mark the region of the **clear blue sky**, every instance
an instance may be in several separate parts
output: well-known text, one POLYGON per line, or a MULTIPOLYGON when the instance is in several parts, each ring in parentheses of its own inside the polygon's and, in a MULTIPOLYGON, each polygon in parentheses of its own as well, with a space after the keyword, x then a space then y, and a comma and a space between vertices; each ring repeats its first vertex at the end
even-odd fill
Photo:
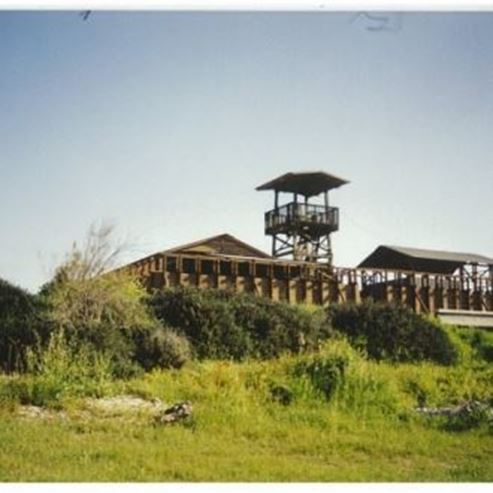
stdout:
POLYGON ((332 192, 332 204, 341 207, 341 230, 333 236, 336 265, 354 266, 380 243, 471 252, 493 256, 492 197, 493 175, 493 14, 392 14, 387 30, 371 30, 380 23, 346 13, 310 14, 132 13, 93 13, 85 23, 77 12, 47 13, 0 12, 0 277, 35 291, 74 242, 82 240, 92 221, 113 220, 119 234, 135 245, 127 260, 225 231, 269 252, 270 241, 263 233, 263 212, 272 206, 270 193, 253 191, 255 186, 288 171, 323 170, 351 180, 351 184, 332 192))

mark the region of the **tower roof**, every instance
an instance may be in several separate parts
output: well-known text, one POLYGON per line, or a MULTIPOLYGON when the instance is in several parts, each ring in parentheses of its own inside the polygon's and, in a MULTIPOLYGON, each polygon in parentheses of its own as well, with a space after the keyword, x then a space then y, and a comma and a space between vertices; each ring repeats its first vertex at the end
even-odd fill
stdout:
POLYGON ((265 190, 273 190, 283 192, 297 193, 307 197, 314 196, 331 189, 339 187, 350 182, 346 180, 324 172, 313 172, 287 173, 257 187, 256 190, 260 191, 265 190))

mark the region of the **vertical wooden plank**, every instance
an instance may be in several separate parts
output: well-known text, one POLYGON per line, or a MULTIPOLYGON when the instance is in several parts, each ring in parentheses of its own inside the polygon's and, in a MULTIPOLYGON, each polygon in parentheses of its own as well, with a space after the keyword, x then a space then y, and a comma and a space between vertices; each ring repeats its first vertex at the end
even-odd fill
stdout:
POLYGON ((315 304, 314 296, 313 291, 313 281, 310 279, 306 279, 305 282, 305 303, 310 304, 315 304))
POLYGON ((299 302, 298 295, 298 283, 296 279, 290 278, 288 281, 288 300, 290 304, 296 304, 299 302))
POLYGON ((415 311, 417 307, 416 298, 416 280, 414 274, 409 274, 407 277, 405 303, 408 307, 415 311))

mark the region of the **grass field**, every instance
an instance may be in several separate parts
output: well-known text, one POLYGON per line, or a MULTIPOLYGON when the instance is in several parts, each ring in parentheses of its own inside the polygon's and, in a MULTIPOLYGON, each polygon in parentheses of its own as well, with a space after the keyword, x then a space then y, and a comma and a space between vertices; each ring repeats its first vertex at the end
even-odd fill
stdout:
POLYGON ((321 392, 316 380, 292 371, 304 358, 293 356, 266 362, 195 362, 178 371, 158 371, 128 382, 115 384, 110 393, 127 393, 147 398, 157 397, 169 403, 190 399, 195 409, 189 422, 166 427, 153 425, 148 415, 102 414, 83 414, 84 399, 67 398, 58 404, 67 414, 66 418, 29 419, 18 417, 19 403, 5 397, 0 408, 0 481, 493 481, 493 435, 491 426, 484 422, 463 431, 452 430, 442 418, 424 418, 414 411, 418 397, 429 405, 441 405, 473 398, 491 400, 492 368, 488 363, 464 364, 453 367, 369 362, 340 343, 330 347, 324 358, 345 355, 349 362, 343 377, 339 377, 329 396, 321 392), (288 402, 281 403, 273 397, 272 388, 284 388, 289 394, 288 402))
POLYGON ((0 431, 2 445, 0 453, 0 480, 5 481, 493 481, 493 468, 491 463, 492 439, 480 431, 453 434, 429 429, 413 424, 391 424, 377 419, 359 423, 355 419, 336 417, 337 424, 330 425, 331 413, 304 413, 289 410, 264 416, 257 423, 253 418, 249 426, 212 426, 196 429, 179 426, 165 429, 113 421, 96 420, 83 424, 79 422, 59 423, 20 422, 9 416, 2 416, 0 431))

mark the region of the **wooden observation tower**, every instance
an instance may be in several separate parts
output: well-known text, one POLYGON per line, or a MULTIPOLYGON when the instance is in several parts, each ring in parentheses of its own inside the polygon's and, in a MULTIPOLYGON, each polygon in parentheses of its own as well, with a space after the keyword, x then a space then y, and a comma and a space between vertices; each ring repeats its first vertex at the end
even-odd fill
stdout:
POLYGON ((332 266, 332 252, 330 234, 339 229, 339 208, 329 206, 328 191, 348 183, 348 181, 323 172, 304 172, 302 173, 288 173, 255 188, 259 191, 266 190, 275 190, 274 209, 265 213, 265 234, 272 237, 272 255, 276 257, 291 256, 295 261, 320 262, 332 266), (292 201, 283 205, 279 205, 279 196, 280 192, 293 194, 292 201), (316 204, 308 200, 323 194, 323 203, 316 204))

